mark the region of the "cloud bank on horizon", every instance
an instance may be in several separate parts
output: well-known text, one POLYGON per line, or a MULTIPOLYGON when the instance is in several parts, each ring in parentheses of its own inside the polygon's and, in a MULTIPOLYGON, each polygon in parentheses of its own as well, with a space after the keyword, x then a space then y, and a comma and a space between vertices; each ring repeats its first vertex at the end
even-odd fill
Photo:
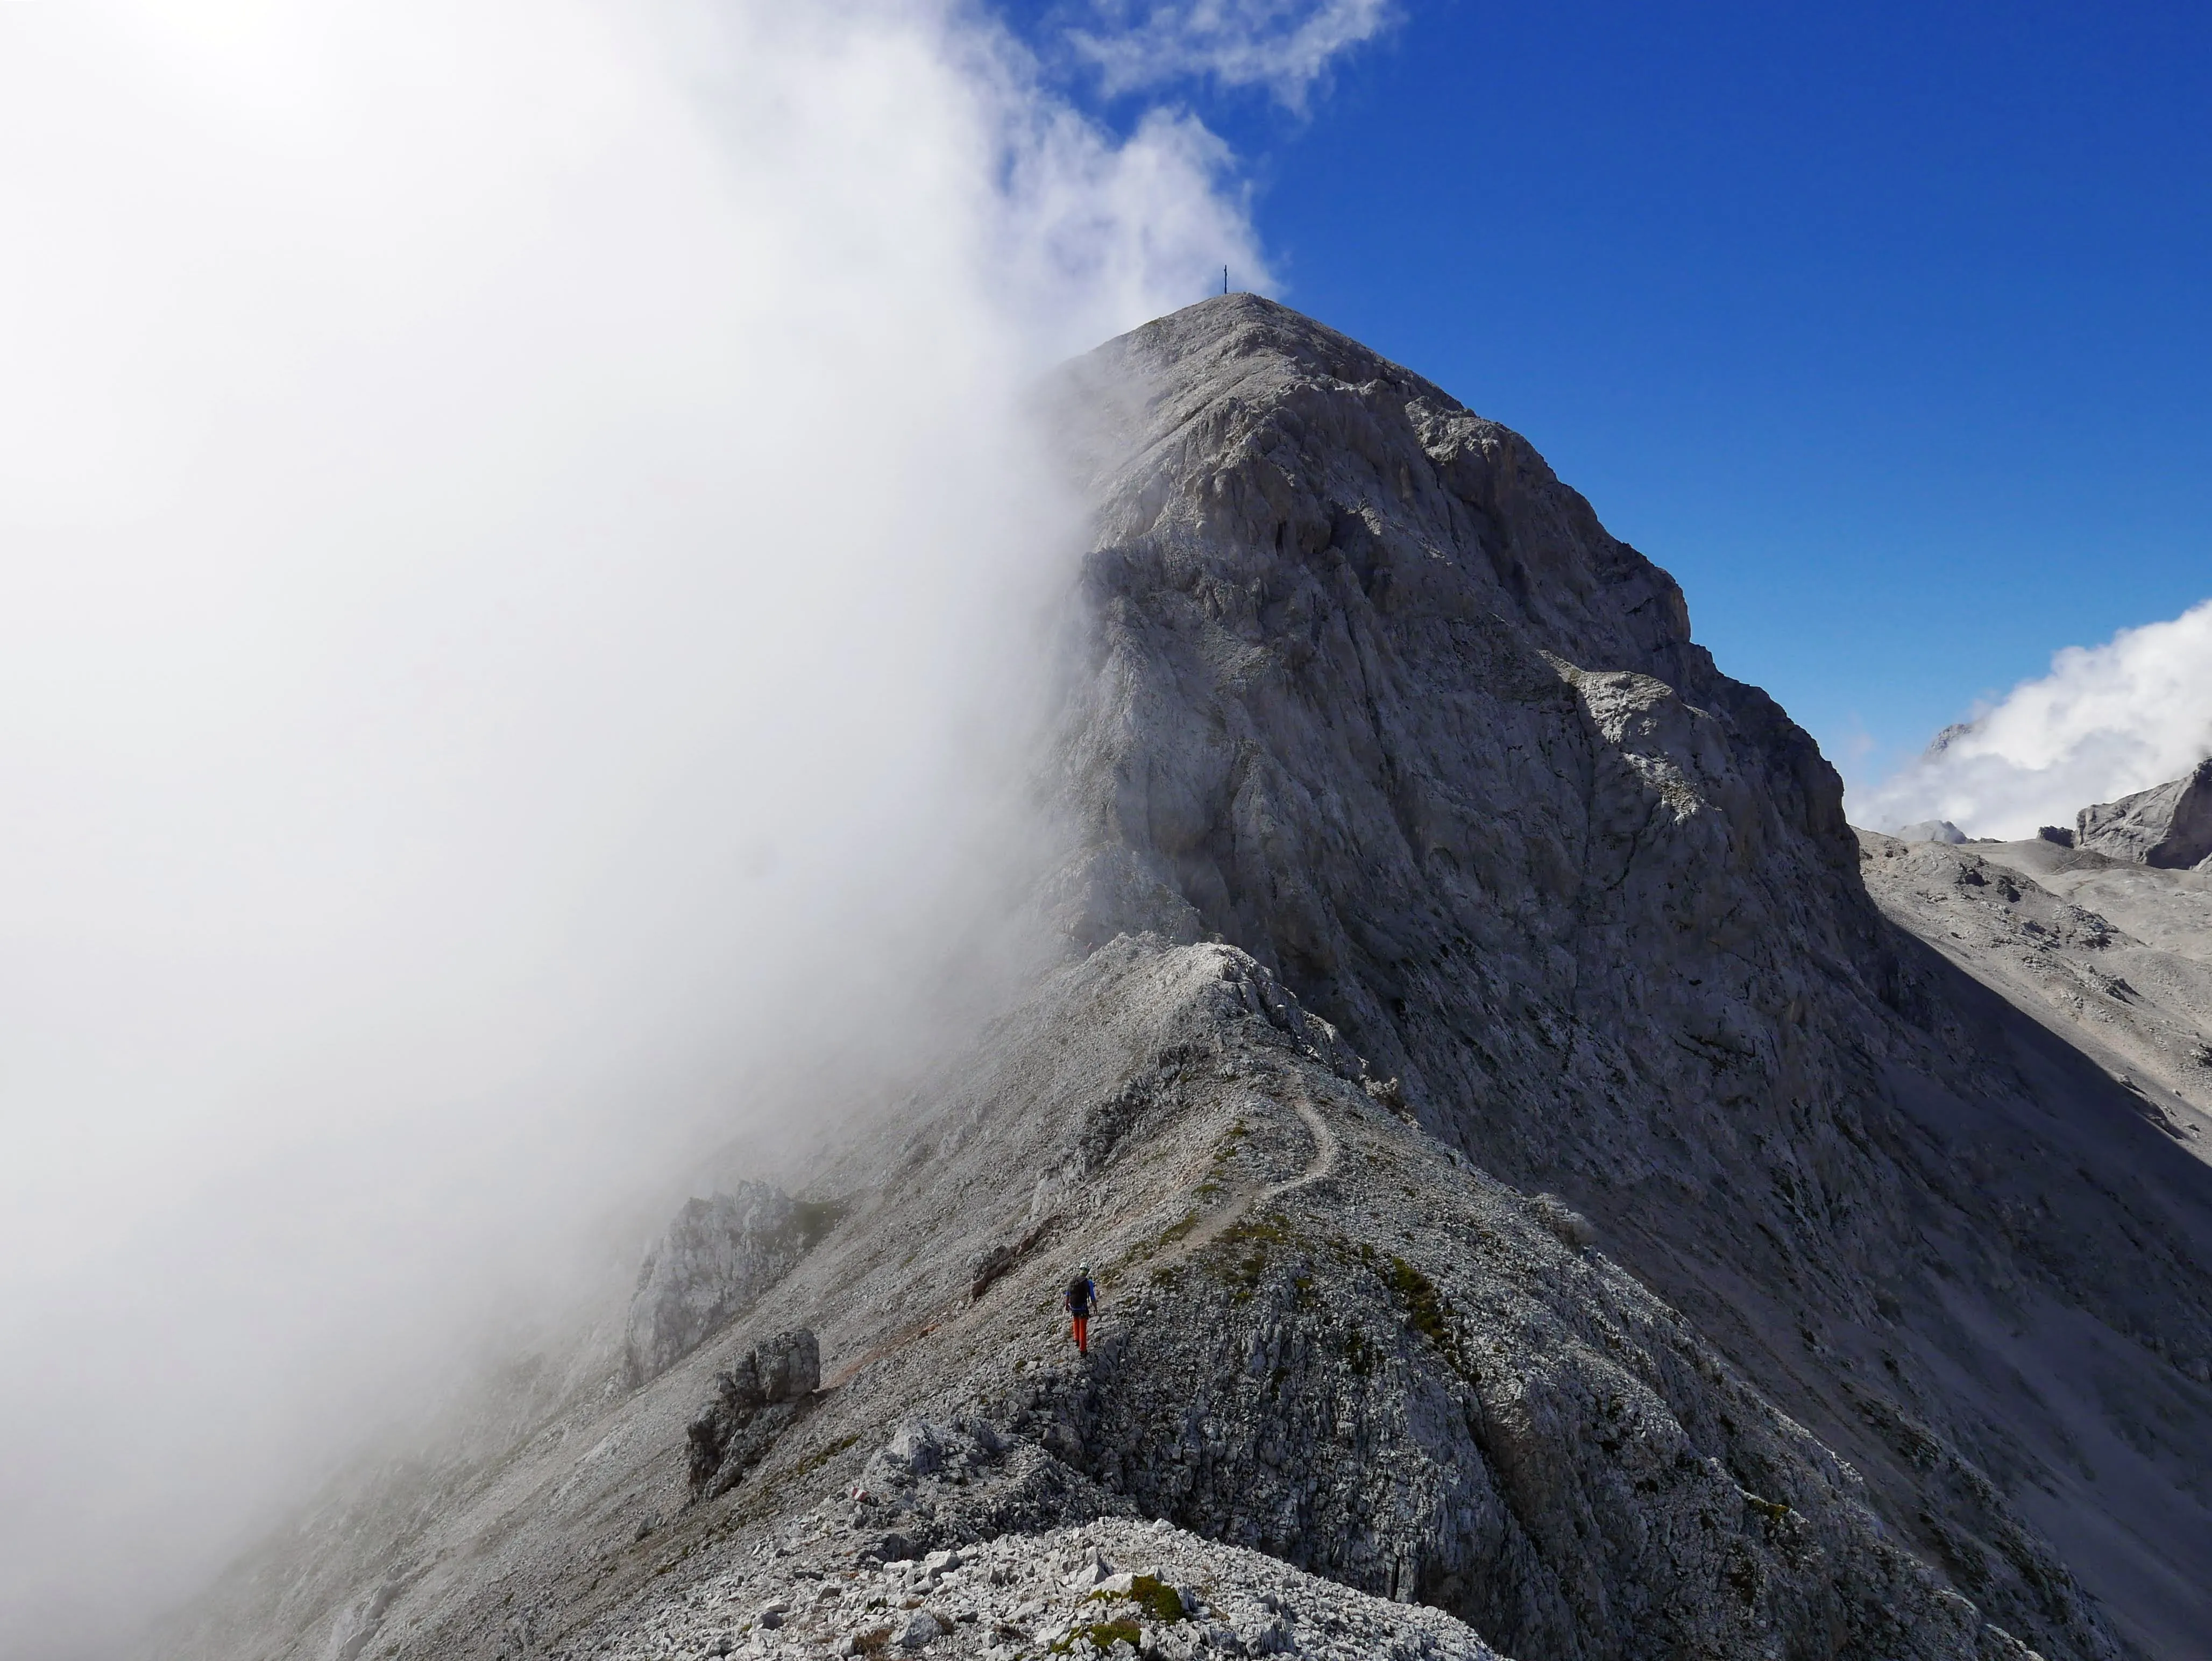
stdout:
MULTIPOLYGON (((13 1364, 0 1382, 0 1657, 104 1656, 380 1426, 441 1388, 496 1304, 525 1310, 592 1258, 580 1238, 659 1204, 692 1158, 793 1077, 821 1088, 933 1023, 918 1003, 945 919, 988 898, 1021 824, 1008 780, 1042 673, 1039 616, 1073 567, 1079 530, 1024 403, 1045 365, 1208 292, 1224 261, 1268 286, 1232 155, 1187 110, 1152 108, 1118 134, 1085 117, 992 16, 954 0, 296 0, 0 8, 0 971, 13 1020, 0 1100, 0 1317, 13 1364)), ((1296 8, 1206 11, 1206 49, 1309 82, 1334 49, 1296 8)))
POLYGON ((2042 825, 2071 827, 2079 809, 2169 782, 2212 753, 2212 599, 2173 619, 2122 630, 2103 646, 2065 648, 2054 656, 2050 673, 2021 684, 1941 737, 1927 753, 1849 803, 1852 821, 1882 831, 1928 820, 1948 820, 1969 834, 2014 839, 2033 836, 2042 825))

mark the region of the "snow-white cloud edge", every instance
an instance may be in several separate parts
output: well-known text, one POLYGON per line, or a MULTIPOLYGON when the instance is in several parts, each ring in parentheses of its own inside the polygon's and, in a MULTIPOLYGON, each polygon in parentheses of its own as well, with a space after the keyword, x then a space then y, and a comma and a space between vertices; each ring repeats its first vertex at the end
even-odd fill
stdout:
POLYGON ((2212 599, 2172 619, 2122 629, 2102 645, 2068 647, 2055 653, 2048 673, 2023 682, 1940 737, 1928 752, 1846 801, 1853 821, 1884 831, 1926 820, 1948 820, 1972 836, 2032 837, 2041 826, 2071 827, 2079 809, 2176 779, 2212 752, 2212 599))

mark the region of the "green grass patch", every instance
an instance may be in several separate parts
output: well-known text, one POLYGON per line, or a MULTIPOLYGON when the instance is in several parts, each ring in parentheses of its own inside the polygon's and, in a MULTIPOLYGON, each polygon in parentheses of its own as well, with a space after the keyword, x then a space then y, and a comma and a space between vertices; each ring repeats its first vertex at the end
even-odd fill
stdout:
POLYGON ((1345 1346, 1345 1353, 1347 1368, 1356 1375, 1364 1379, 1371 1375, 1378 1364, 1380 1355, 1362 1330, 1355 1327, 1347 1337, 1345 1346))
POLYGON ((1249 1216, 1223 1232, 1207 1256, 1240 1300, 1253 1294, 1263 1278, 1272 1250, 1289 1243, 1292 1238, 1286 1219, 1278 1213, 1262 1216, 1249 1216))
POLYGON ((1260 1215, 1249 1215, 1224 1230, 1218 1239, 1218 1245, 1231 1248, 1249 1243, 1273 1246, 1287 1243, 1291 1238, 1287 1217, 1282 1213, 1275 1212, 1260 1215))
POLYGON ((1403 1258, 1394 1255, 1387 1258, 1380 1272, 1391 1294, 1405 1308, 1408 1325, 1442 1352, 1459 1373, 1471 1379, 1475 1376, 1462 1353, 1451 1320, 1451 1308, 1437 1288, 1423 1273, 1403 1258))
POLYGON ((1118 1278, 1125 1270, 1182 1241, 1195 1228, 1200 1220, 1194 1210, 1178 1222, 1169 1225, 1152 1239, 1139 1243, 1103 1270, 1101 1276, 1102 1282, 1110 1282, 1118 1278))
POLYGON ((1250 1135, 1249 1126, 1239 1119, 1226 1131, 1212 1150, 1212 1161, 1217 1167, 1224 1165, 1242 1150, 1238 1145, 1250 1135))
POLYGON ((1391 1291, 1406 1306, 1412 1326, 1442 1348, 1450 1341, 1447 1306, 1437 1287, 1420 1271, 1402 1258, 1391 1256, 1384 1278, 1391 1291))
POLYGON ((1186 1619, 1180 1596, 1174 1586, 1152 1575, 1135 1575, 1129 1591, 1124 1593, 1098 1590, 1088 1595, 1094 1601, 1107 1601, 1126 1597, 1137 1603, 1156 1622, 1168 1624, 1186 1619))

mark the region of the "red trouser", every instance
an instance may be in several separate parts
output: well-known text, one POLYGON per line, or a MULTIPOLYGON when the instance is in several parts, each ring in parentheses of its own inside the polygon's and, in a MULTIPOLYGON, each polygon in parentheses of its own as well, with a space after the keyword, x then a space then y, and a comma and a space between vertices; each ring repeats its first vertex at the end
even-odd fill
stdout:
POLYGON ((1087 1354, 1087 1331, 1088 1318, 1087 1315, 1078 1314, 1072 1317, 1074 1338, 1079 1352, 1087 1354))

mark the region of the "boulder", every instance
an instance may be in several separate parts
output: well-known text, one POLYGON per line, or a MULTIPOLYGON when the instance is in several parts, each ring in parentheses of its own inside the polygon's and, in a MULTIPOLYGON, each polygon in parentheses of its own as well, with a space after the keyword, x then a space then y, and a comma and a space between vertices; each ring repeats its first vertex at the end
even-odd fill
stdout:
POLYGON ((2212 860, 2212 760, 2206 760, 2179 779, 2112 802, 2084 808, 2078 815, 2074 846, 2117 859, 2165 869, 2191 869, 2212 860))
POLYGON ((1895 833, 1899 840, 1909 842, 1935 842, 1959 845, 1967 841, 1966 834, 1955 825, 1947 820, 1929 820, 1905 826, 1895 833))
POLYGON ((800 1329, 776 1334, 750 1354, 764 1400, 772 1403, 809 1395, 820 1386, 819 1343, 811 1330, 800 1329))
POLYGON ((896 1641, 902 1647, 914 1649, 922 1648, 940 1635, 943 1629, 936 1618, 926 1610, 915 1610, 898 1634, 896 1641))

